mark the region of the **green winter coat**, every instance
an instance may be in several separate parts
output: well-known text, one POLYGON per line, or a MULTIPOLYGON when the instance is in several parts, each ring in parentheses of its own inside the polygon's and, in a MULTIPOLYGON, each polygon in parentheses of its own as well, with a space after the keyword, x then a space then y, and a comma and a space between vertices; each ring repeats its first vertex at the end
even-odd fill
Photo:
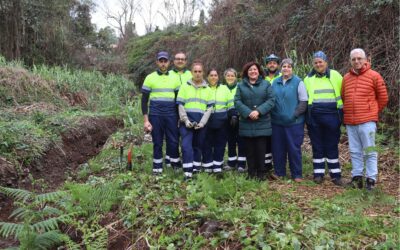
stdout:
POLYGON ((275 99, 271 85, 260 76, 255 84, 250 84, 248 78, 244 78, 237 86, 236 94, 234 99, 235 107, 240 115, 239 128, 239 135, 245 137, 269 136, 272 134, 271 119, 270 113, 275 104, 275 99), (249 114, 254 110, 257 110, 260 114, 259 119, 253 121, 249 118, 249 114))

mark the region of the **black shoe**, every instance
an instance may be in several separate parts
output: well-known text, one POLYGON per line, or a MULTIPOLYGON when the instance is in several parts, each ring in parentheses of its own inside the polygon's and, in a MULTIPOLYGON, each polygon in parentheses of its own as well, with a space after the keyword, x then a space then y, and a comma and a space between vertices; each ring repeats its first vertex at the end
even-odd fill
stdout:
POLYGON ((351 188, 355 188, 362 189, 363 187, 363 177, 361 176, 356 176, 352 177, 352 178, 351 182, 346 185, 351 188))
POLYGON ((368 191, 372 191, 375 187, 375 180, 371 179, 372 178, 367 178, 366 181, 366 188, 368 191))
POLYGON ((322 176, 317 176, 315 177, 314 178, 314 182, 317 184, 322 184, 323 180, 324 182, 324 177, 322 176))
POLYGON ((337 186, 344 186, 344 183, 343 183, 341 178, 336 178, 332 179, 332 182, 337 186))

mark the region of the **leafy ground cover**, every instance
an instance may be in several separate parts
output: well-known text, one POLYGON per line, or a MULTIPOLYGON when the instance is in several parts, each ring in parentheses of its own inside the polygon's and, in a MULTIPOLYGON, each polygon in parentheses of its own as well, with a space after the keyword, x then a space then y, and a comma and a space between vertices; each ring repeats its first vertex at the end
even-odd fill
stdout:
MULTIPOLYGON (((69 140, 73 141, 81 134, 89 134, 78 124, 93 124, 99 116, 112 114, 123 119, 124 126, 98 147, 99 154, 68 173, 67 181, 48 186, 49 180, 45 175, 31 176, 35 188, 28 190, 23 186, 11 188, 1 187, 0 192, 14 200, 13 206, 2 207, 0 227, 0 247, 18 246, 22 249, 54 249, 57 245, 64 249, 397 249, 399 244, 399 186, 398 147, 386 133, 379 133, 380 173, 377 189, 372 192, 339 188, 330 183, 328 177, 322 185, 312 183, 312 168, 309 142, 306 137, 303 149, 303 157, 305 181, 299 184, 288 179, 271 182, 261 182, 247 179, 245 174, 228 172, 221 178, 204 173, 198 174, 192 182, 183 182, 183 173, 166 168, 162 176, 151 176, 152 145, 144 140, 138 98, 129 99, 129 83, 114 76, 106 78, 96 73, 70 73, 66 69, 42 68, 24 72, 24 77, 32 77, 28 74, 40 75, 38 82, 43 81, 54 90, 54 95, 48 98, 19 99, 10 92, 1 104, 0 131, 0 167, 4 158, 13 166, 17 163, 27 164, 39 157, 45 157, 48 147, 65 138, 59 134, 70 135, 69 140), (128 149, 132 149, 133 159, 133 171, 126 171, 128 149)), ((348 180, 351 168, 347 151, 347 140, 343 135, 340 147, 344 175, 348 180)))

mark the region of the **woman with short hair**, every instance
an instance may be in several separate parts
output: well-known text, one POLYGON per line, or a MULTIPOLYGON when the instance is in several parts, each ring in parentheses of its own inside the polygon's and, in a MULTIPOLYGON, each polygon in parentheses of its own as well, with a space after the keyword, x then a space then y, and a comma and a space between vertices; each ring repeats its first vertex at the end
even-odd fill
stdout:
POLYGON ((296 182, 302 182, 302 160, 301 147, 304 137, 304 129, 305 113, 307 106, 307 92, 304 83, 298 76, 293 74, 293 61, 289 58, 282 60, 281 67, 281 71, 282 75, 273 81, 272 87, 275 94, 275 106, 272 111, 272 154, 276 176, 282 177, 286 177, 286 164, 288 159, 292 179, 296 182))

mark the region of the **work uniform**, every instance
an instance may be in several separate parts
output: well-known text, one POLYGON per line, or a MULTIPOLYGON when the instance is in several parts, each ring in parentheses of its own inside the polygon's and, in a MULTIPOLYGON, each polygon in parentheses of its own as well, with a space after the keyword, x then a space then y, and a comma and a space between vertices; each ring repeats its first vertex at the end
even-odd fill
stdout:
POLYGON ((273 81, 281 76, 282 76, 282 74, 278 69, 275 73, 273 77, 269 77, 269 73, 267 69, 266 71, 265 81, 266 79, 271 85, 273 82, 273 81))
POLYGON ((207 124, 206 140, 205 141, 203 151, 203 157, 202 162, 205 172, 222 172, 223 159, 227 140, 227 138, 228 105, 233 102, 233 100, 229 90, 225 85, 218 84, 215 86, 210 86, 211 92, 211 98, 215 103, 212 113, 207 124))
MULTIPOLYGON (((211 90, 205 81, 199 86, 197 86, 190 80, 181 86, 177 98, 177 104, 183 106, 191 123, 199 123, 204 114, 208 108, 214 105, 214 101, 212 99, 211 90)), ((183 166, 184 175, 187 177, 192 177, 193 168, 195 167, 196 171, 200 171, 202 152, 202 150, 206 134, 206 127, 200 129, 186 128, 185 123, 181 122, 179 128, 180 135, 181 135, 183 166)))
MULTIPOLYGON (((181 83, 185 83, 188 81, 192 78, 192 75, 189 69, 184 69, 181 71, 180 71, 175 68, 170 70, 169 70, 168 74, 169 73, 173 80, 174 81, 176 81, 177 85, 179 82, 179 86, 183 84, 181 83)), ((168 144, 167 147, 167 153, 165 156, 165 162, 166 166, 170 166, 170 157, 168 154, 168 144)), ((179 166, 181 166, 181 162, 179 160, 178 165, 179 166)), ((178 140, 179 142, 179 137, 178 140)))
POLYGON ((142 87, 142 91, 143 95, 149 94, 150 105, 149 116, 149 121, 153 127, 151 132, 153 145, 153 173, 162 173, 162 167, 163 155, 162 151, 164 134, 166 138, 166 153, 170 158, 171 163, 175 168, 179 162, 179 133, 177 125, 178 123, 178 115, 176 107, 175 98, 180 86, 177 82, 173 80, 168 72, 164 73, 158 70, 150 74, 146 77, 142 87))
POLYGON ((314 177, 323 177, 325 173, 325 162, 327 162, 331 178, 334 179, 341 179, 341 171, 339 163, 339 158, 338 145, 341 133, 340 129, 342 118, 342 111, 343 103, 341 98, 342 76, 336 70, 328 69, 324 74, 318 73, 313 69, 304 80, 305 85, 308 93, 308 110, 306 120, 309 135, 311 140, 313 156, 314 177))
MULTIPOLYGON (((268 173, 269 172, 272 170, 272 143, 271 138, 269 138, 267 139, 266 152, 267 152, 265 156, 265 167, 268 173)), ((272 85, 274 80, 277 79, 282 76, 282 74, 278 69, 275 73, 273 77, 269 77, 269 72, 268 70, 264 71, 266 72, 265 80, 266 80, 272 85)))
POLYGON ((239 118, 239 114, 235 108, 233 100, 236 93, 237 87, 237 83, 231 85, 226 85, 229 91, 231 101, 228 104, 228 121, 230 121, 234 115, 237 120, 235 126, 228 122, 228 140, 227 138, 228 146, 228 166, 234 168, 238 168, 245 169, 246 165, 245 147, 243 138, 239 134, 239 128, 238 124, 239 118))

